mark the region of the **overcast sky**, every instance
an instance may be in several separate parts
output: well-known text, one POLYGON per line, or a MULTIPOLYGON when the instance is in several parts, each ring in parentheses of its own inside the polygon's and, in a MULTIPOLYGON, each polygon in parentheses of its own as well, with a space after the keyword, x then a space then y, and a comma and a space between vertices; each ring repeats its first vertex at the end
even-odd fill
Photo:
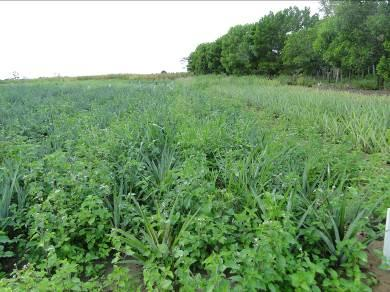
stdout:
POLYGON ((164 70, 170 72, 185 71, 180 60, 194 50, 199 43, 212 41, 225 33, 232 25, 256 22, 270 11, 277 11, 295 5, 301 8, 308 6, 312 12, 317 12, 319 8, 318 1, 291 1, 225 2, 221 1, 213 2, 140 2, 74 2, 0 2, 0 79, 10 78, 14 70, 21 76, 32 77, 59 75, 70 76, 115 73, 155 73, 164 70))

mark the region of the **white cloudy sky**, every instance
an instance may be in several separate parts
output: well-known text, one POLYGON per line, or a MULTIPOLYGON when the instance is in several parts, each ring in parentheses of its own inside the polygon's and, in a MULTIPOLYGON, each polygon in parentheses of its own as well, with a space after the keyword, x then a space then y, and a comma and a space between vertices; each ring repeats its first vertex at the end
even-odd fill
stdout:
POLYGON ((194 50, 199 43, 211 41, 224 34, 233 25, 255 22, 270 11, 277 11, 295 5, 301 8, 308 6, 315 13, 320 7, 317 1, 286 1, 230 2, 226 1, 208 2, 204 1, 194 2, 91 2, 11 2, 0 2, 0 79, 11 77, 13 70, 26 77, 52 76, 58 74, 69 76, 114 73, 152 73, 164 70, 171 72, 184 70, 180 60, 194 50))

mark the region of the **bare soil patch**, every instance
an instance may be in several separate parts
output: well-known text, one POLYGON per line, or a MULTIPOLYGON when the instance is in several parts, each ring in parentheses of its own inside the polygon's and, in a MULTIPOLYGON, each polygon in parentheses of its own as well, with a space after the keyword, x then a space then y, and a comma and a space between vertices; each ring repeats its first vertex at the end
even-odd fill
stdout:
POLYGON ((374 241, 369 245, 368 250, 368 270, 375 275, 378 281, 377 285, 373 287, 373 291, 376 292, 389 292, 390 290, 390 271, 386 271, 378 267, 381 265, 381 259, 376 255, 375 250, 383 250, 383 241, 374 241))

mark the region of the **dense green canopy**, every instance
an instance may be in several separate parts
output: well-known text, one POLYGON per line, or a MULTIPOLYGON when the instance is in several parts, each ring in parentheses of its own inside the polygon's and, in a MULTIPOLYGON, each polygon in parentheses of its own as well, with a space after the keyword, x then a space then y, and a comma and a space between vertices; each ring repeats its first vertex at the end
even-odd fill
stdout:
POLYGON ((260 19, 257 23, 251 24, 234 26, 223 36, 214 42, 199 45, 193 53, 188 58, 188 70, 196 74, 203 74, 222 73, 239 75, 256 74, 274 75, 281 73, 288 73, 292 74, 301 73, 313 75, 331 76, 337 80, 345 76, 364 76, 368 74, 378 75, 378 86, 382 86, 384 79, 389 79, 389 70, 390 66, 388 45, 390 38, 390 1, 339 1, 323 0, 322 9, 325 15, 321 20, 317 14, 311 15, 308 8, 301 10, 294 6, 276 13, 270 13, 260 19))

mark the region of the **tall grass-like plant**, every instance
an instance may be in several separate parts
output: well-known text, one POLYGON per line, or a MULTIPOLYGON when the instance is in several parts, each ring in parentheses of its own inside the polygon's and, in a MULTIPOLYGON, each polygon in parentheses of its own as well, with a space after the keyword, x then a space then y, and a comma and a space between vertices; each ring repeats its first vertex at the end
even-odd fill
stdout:
POLYGON ((7 258, 11 257, 15 255, 13 251, 6 250, 6 246, 13 243, 14 241, 10 239, 6 231, 10 225, 11 207, 14 200, 17 204, 18 210, 22 210, 25 205, 26 199, 26 193, 24 189, 20 184, 19 181, 21 177, 19 166, 14 164, 10 161, 6 161, 0 173, 0 258, 7 258))
POLYGON ((359 204, 353 204, 344 198, 341 198, 341 200, 337 200, 337 204, 331 204, 330 202, 326 202, 326 211, 322 214, 318 213, 314 208, 313 213, 318 221, 318 224, 315 229, 321 238, 324 245, 331 254, 336 257, 339 264, 342 264, 348 259, 344 249, 349 247, 343 244, 352 239, 356 239, 356 236, 359 232, 364 230, 368 220, 365 217, 369 216, 373 211, 363 207, 359 204))
POLYGON ((237 188, 238 191, 245 192, 249 192, 255 194, 262 192, 268 180, 267 175, 269 170, 270 162, 267 158, 267 150, 256 147, 249 154, 246 158, 238 163, 236 172, 230 172, 229 180, 228 185, 233 188, 237 188))
POLYGON ((129 255, 135 258, 139 264, 144 264, 151 256, 155 256, 158 254, 164 257, 172 256, 172 253, 174 249, 178 244, 184 233, 196 216, 198 211, 184 219, 181 225, 178 222, 180 215, 175 213, 178 199, 175 200, 169 212, 166 216, 160 212, 159 208, 157 208, 157 217, 156 222, 152 221, 150 217, 145 213, 135 198, 132 199, 144 227, 142 231, 143 238, 139 239, 129 232, 119 229, 114 229, 116 238, 123 244, 131 249, 131 253, 129 255))
POLYGON ((7 218, 9 216, 11 201, 13 196, 16 177, 14 176, 13 178, 9 179, 8 177, 6 178, 3 177, 2 186, 2 191, 0 205, 0 218, 3 219, 7 218))
MULTIPOLYGON (((116 260, 133 260, 141 264, 145 290, 247 290, 364 291, 365 278, 360 267, 365 258, 360 259, 367 243, 381 226, 383 207, 372 217, 370 208, 379 196, 389 203, 388 151, 389 147, 390 105, 388 97, 371 96, 280 85, 277 80, 269 80, 256 76, 201 76, 171 81, 119 80, 28 80, 10 84, 0 82, 0 203, 4 202, 7 226, 0 225, 0 255, 16 257, 12 259, 1 259, 0 273, 6 273, 6 277, 0 280, 0 287, 24 287, 9 285, 9 263, 22 257, 32 266, 26 271, 38 271, 41 281, 23 276, 15 280, 14 284, 30 283, 29 291, 41 282, 46 285, 55 275, 67 287, 78 287, 73 280, 83 282, 89 277, 104 281, 106 274, 102 266, 109 258, 113 249, 118 251, 116 260), (72 262, 74 279, 61 270, 62 262, 72 262), (16 165, 5 163, 4 157, 22 162, 15 175, 16 165), (364 203, 362 193, 371 194, 364 203), (199 207, 202 211, 193 215, 193 211, 199 207), (33 204, 27 211, 26 203, 33 204), (112 231, 112 240, 106 236, 112 231)), ((108 279, 108 289, 132 289, 121 281, 127 277, 127 271, 115 271, 108 279)))
MULTIPOLYGON (((313 182, 309 183, 309 177, 310 167, 307 163, 303 174, 302 191, 299 196, 299 207, 303 212, 297 223, 298 229, 302 228, 314 231, 319 237, 322 245, 328 253, 336 258, 339 265, 343 264, 347 259, 347 254, 348 242, 352 240, 357 240, 357 233, 366 231, 368 222, 368 217, 371 216, 377 205, 370 207, 363 207, 362 201, 347 196, 345 187, 348 177, 344 171, 332 175, 329 166, 316 177, 313 182)), ((366 245, 372 238, 369 237, 361 242, 366 245)))
POLYGON ((105 200, 106 205, 111 212, 112 216, 112 223, 114 227, 115 228, 119 228, 122 222, 122 206, 123 194, 120 192, 114 192, 112 195, 112 199, 110 199, 106 197, 105 200))
POLYGON ((24 189, 20 184, 21 174, 18 165, 13 165, 10 161, 6 161, 5 165, 1 174, 0 175, 0 182, 1 184, 0 189, 1 193, 0 206, 0 219, 6 219, 10 214, 10 206, 15 195, 16 197, 16 202, 19 209, 23 208, 25 204, 26 200, 26 193, 24 189))
MULTIPOLYGON (((176 152, 173 140, 173 134, 171 130, 157 124, 153 123, 146 126, 141 129, 142 136, 139 137, 141 141, 139 149, 140 157, 144 167, 143 167, 145 171, 143 176, 144 182, 150 182, 155 189, 153 192, 148 191, 149 195, 146 195, 144 199, 146 199, 152 194, 157 193, 161 193, 168 189, 173 184, 172 170, 176 163, 176 152)), ((171 121, 165 121, 166 123, 171 124, 171 121)))
POLYGON ((171 149, 166 142, 160 152, 155 157, 151 157, 151 155, 144 154, 143 157, 148 170, 152 177, 155 186, 160 187, 166 182, 169 183, 168 181, 170 177, 170 171, 174 165, 175 161, 175 150, 171 149))

